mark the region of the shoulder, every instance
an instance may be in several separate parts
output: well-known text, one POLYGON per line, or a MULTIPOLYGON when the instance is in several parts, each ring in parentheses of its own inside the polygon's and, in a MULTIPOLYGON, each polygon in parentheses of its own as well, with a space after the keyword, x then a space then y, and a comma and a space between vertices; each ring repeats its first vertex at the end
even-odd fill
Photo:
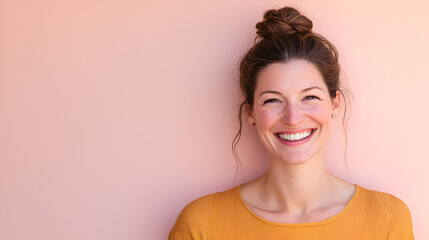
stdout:
POLYGON ((379 210, 383 210, 391 212, 404 211, 405 211, 409 212, 408 208, 404 202, 402 200, 391 194, 379 191, 374 190, 370 190, 359 186, 357 186, 361 199, 361 202, 367 206, 368 207, 372 208, 376 208, 379 210))
POLYGON ((209 224, 209 218, 213 208, 214 211, 219 211, 216 203, 222 202, 226 203, 231 197, 237 189, 237 187, 231 189, 224 192, 215 193, 204 196, 193 201, 186 205, 178 217, 174 226, 169 235, 169 239, 205 239, 210 227, 209 224))
POLYGON ((169 235, 169 239, 204 239, 204 234, 205 230, 208 226, 208 217, 210 209, 211 204, 214 194, 211 194, 195 200, 186 205, 178 217, 174 226, 169 235))
POLYGON ((380 220, 376 222, 382 222, 391 239, 413 239, 413 235, 411 218, 411 214, 409 209, 405 203, 401 199, 391 194, 374 190, 369 190, 359 186, 356 187, 359 189, 360 199, 360 203, 367 216, 369 215, 380 220))

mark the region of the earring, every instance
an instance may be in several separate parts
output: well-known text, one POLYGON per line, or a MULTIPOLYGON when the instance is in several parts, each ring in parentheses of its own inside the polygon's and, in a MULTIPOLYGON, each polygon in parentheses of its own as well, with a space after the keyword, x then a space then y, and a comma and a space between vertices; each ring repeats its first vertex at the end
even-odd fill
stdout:
POLYGON ((332 114, 331 117, 333 120, 335 118, 335 114, 332 114))
POLYGON ((251 124, 254 126, 257 124, 254 122, 251 124))

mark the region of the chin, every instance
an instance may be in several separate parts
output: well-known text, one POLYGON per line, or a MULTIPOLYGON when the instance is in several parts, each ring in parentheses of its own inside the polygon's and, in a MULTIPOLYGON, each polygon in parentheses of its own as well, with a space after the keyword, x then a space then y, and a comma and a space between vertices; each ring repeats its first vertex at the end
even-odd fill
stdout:
POLYGON ((292 158, 288 159, 284 159, 283 161, 288 164, 291 165, 297 165, 304 164, 310 161, 309 159, 295 158, 292 158))
POLYGON ((305 156, 293 156, 287 155, 289 156, 282 156, 270 157, 270 159, 277 159, 284 163, 291 165, 297 165, 306 163, 311 160, 310 159, 308 156, 304 157, 305 156))
POLYGON ((275 157, 281 160, 283 162, 290 165, 297 165, 304 164, 308 162, 312 159, 313 159, 316 154, 310 155, 312 154, 305 153, 303 154, 287 154, 287 156, 283 155, 284 156, 275 157))

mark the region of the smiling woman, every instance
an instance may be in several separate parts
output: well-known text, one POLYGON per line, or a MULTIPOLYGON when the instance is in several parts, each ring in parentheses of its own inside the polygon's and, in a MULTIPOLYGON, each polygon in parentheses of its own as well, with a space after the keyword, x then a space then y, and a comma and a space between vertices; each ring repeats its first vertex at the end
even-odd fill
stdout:
MULTIPOLYGON (((366 189, 358 185, 346 182, 327 171, 324 147, 330 133, 331 121, 338 115, 341 104, 345 103, 340 86, 338 56, 336 49, 330 42, 318 34, 312 32, 312 22, 293 8, 286 7, 278 10, 271 10, 265 13, 264 20, 256 25, 258 37, 255 43, 242 60, 240 67, 240 85, 245 98, 240 107, 240 125, 241 114, 245 114, 250 125, 255 126, 258 135, 269 156, 269 167, 266 173, 254 180, 224 192, 209 195, 194 201, 184 208, 170 234, 169 239, 413 239, 410 213, 406 205, 399 199, 389 194, 366 189)), ((241 135, 240 129, 237 140, 241 135)))
POLYGON ((261 141, 267 150, 271 161, 284 161, 292 164, 303 163, 315 157, 316 153, 323 152, 323 148, 330 132, 330 117, 333 114, 338 114, 340 94, 333 99, 330 98, 328 90, 319 71, 313 64, 306 60, 292 60, 287 63, 272 63, 262 70, 260 72, 257 79, 258 83, 255 92, 255 102, 253 108, 248 110, 248 120, 251 124, 255 123, 258 134, 261 141))

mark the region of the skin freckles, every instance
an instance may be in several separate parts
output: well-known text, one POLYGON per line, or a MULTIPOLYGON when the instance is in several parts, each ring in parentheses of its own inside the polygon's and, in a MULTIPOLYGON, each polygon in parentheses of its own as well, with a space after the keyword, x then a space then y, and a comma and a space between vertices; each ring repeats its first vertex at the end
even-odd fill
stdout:
POLYGON ((320 73, 316 67, 311 63, 305 60, 293 60, 287 63, 274 63, 269 65, 260 72, 257 79, 257 87, 254 94, 255 100, 253 108, 248 112, 248 121, 255 124, 260 139, 267 150, 271 159, 277 161, 282 161, 288 164, 294 164, 305 163, 313 158, 324 154, 316 154, 323 152, 323 147, 329 135, 330 130, 331 114, 338 114, 339 98, 339 92, 334 100, 330 98, 328 90, 320 73), (311 135, 304 139, 297 141, 287 141, 279 137, 279 134, 293 134, 306 132, 312 131, 311 135))

